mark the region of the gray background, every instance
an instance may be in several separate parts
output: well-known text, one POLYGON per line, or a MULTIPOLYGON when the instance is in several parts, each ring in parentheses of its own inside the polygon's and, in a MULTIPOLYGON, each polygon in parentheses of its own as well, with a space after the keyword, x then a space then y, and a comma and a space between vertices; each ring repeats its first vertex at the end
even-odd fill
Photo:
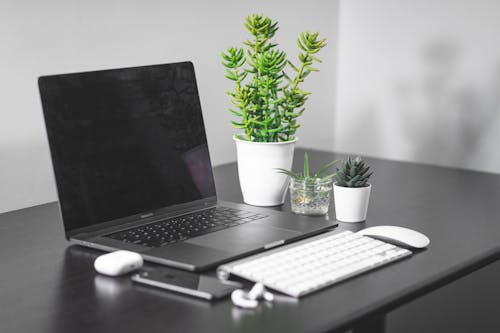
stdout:
POLYGON ((460 167, 500 173, 500 155, 498 147, 500 140, 500 2, 496 0, 347 0, 341 2, 338 78, 338 98, 335 112, 334 149, 400 160, 405 160, 460 167))
POLYGON ((295 38, 301 30, 318 30, 330 40, 322 55, 321 72, 310 77, 304 88, 313 92, 301 121, 298 146, 474 169, 500 173, 500 155, 496 146, 500 139, 500 19, 500 2, 493 0, 339 0, 315 0, 306 2, 278 0, 235 1, 167 0, 78 1, 74 0, 24 1, 0 0, 0 212, 57 200, 36 82, 39 75, 190 60, 195 64, 213 164, 222 164, 236 159, 226 93, 232 86, 224 77, 219 54, 229 46, 238 45, 247 37, 241 22, 248 13, 263 13, 281 22, 276 41, 293 58, 296 54, 295 38))

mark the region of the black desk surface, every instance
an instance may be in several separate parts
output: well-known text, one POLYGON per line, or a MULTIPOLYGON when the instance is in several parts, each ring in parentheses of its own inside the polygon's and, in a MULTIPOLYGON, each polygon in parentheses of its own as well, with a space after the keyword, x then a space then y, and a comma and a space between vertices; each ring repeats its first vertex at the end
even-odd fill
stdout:
MULTIPOLYGON (((212 303, 134 285, 126 278, 113 279, 97 275, 93 269, 93 260, 100 252, 70 245, 65 240, 56 204, 52 203, 0 215, 0 332, 267 332, 317 332, 347 328, 355 322, 372 314, 388 311, 404 303, 442 286, 496 260, 500 255, 500 176, 491 174, 376 159, 368 159, 374 170, 373 187, 367 222, 362 224, 341 224, 340 229, 357 229, 373 225, 401 225, 419 230, 430 236, 431 244, 429 248, 405 260, 363 275, 306 297, 297 302, 276 302, 271 305, 262 305, 255 311, 234 308, 228 300, 212 303)), ((219 197, 224 200, 241 201, 235 163, 216 167, 215 172, 219 197)), ((313 167, 333 159, 334 155, 323 152, 312 152, 313 167)), ((302 151, 297 151, 296 161, 302 160, 302 151)), ((278 209, 289 210, 288 204, 278 209)), ((333 207, 330 218, 334 218, 333 207)))

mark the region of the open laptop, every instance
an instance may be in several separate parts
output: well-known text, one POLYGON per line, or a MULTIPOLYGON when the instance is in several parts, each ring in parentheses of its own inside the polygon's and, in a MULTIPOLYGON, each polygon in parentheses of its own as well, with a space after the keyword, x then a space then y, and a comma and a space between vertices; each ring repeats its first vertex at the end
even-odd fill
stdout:
POLYGON ((146 260, 188 270, 202 270, 230 260, 319 233, 335 227, 334 222, 240 204, 218 201, 214 181, 193 65, 188 62, 39 77, 39 86, 62 216, 66 237, 82 245, 107 251, 122 249, 139 252, 146 260))

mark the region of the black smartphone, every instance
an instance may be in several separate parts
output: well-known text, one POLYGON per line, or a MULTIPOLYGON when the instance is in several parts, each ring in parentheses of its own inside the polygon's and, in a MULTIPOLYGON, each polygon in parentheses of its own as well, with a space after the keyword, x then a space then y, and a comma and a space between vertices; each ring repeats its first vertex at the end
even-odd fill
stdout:
POLYGON ((241 288, 241 284, 234 282, 222 282, 215 277, 188 272, 169 270, 155 270, 153 271, 146 271, 133 275, 131 278, 134 282, 164 289, 193 296, 209 300, 213 300, 222 298, 230 294, 233 290, 241 288))

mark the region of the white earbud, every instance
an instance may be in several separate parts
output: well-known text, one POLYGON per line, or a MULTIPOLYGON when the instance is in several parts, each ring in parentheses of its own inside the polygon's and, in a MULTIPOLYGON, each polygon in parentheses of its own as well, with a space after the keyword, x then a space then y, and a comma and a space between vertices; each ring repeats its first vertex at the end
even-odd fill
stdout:
POLYGON ((231 297, 233 304, 240 307, 245 308, 256 308, 258 305, 258 301, 254 299, 249 299, 246 292, 240 289, 239 289, 232 291, 231 297))
POLYGON ((267 291, 265 291, 263 295, 263 297, 266 301, 270 302, 274 301, 274 295, 271 293, 267 291))
POLYGON ((256 283, 248 293, 247 297, 254 300, 258 300, 258 299, 262 298, 265 292, 265 288, 263 284, 261 283, 256 283))
POLYGON ((274 300, 274 295, 266 290, 262 283, 256 283, 248 293, 240 289, 233 291, 231 295, 231 299, 235 305, 245 308, 254 308, 258 306, 258 300, 263 298, 265 300, 270 302, 274 300))

